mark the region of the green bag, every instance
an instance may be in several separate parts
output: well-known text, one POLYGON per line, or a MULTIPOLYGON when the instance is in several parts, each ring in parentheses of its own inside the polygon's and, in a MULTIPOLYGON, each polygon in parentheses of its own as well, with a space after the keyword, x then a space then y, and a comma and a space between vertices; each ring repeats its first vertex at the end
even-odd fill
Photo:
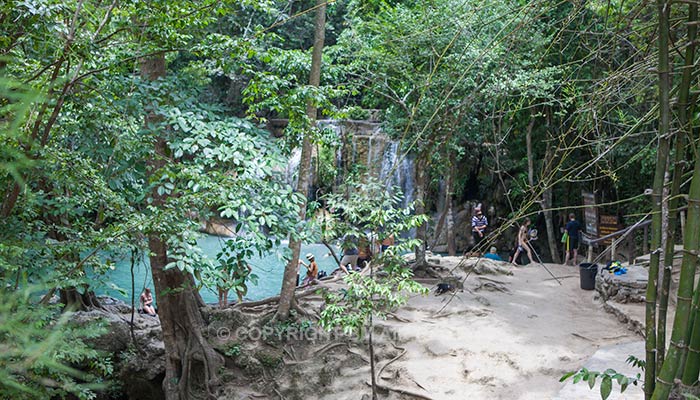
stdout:
POLYGON ((564 232, 561 239, 561 243, 567 243, 568 237, 568 231, 564 231, 564 232))

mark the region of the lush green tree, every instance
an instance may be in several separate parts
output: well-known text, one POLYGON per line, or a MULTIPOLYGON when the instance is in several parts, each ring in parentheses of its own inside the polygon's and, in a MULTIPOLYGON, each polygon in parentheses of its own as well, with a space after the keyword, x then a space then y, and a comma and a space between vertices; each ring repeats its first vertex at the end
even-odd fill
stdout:
POLYGON ((341 328, 348 334, 368 335, 373 399, 377 396, 377 380, 375 369, 373 342, 373 317, 385 318, 387 313, 406 303, 408 294, 415 293, 427 294, 427 289, 413 280, 413 274, 402 254, 419 245, 415 239, 403 240, 399 235, 424 223, 426 218, 424 215, 412 215, 412 204, 407 208, 401 209, 401 193, 395 188, 396 194, 387 193, 384 184, 364 176, 364 183, 352 179, 343 186, 338 194, 328 194, 323 198, 330 213, 323 214, 319 225, 326 240, 352 237, 369 247, 380 235, 393 234, 400 239, 383 253, 375 255, 370 262, 370 274, 352 273, 344 278, 348 286, 338 293, 326 292, 325 299, 325 306, 321 312, 320 325, 326 329, 341 328), (374 276, 374 265, 381 268, 382 274, 374 276), (345 196, 349 191, 353 196, 345 196))

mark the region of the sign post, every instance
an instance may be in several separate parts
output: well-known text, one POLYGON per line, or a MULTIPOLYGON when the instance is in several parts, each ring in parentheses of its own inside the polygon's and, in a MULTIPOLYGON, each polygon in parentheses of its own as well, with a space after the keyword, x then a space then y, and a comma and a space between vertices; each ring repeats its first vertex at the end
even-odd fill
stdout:
POLYGON ((582 195, 584 208, 584 220, 586 233, 593 238, 597 238, 599 234, 598 229, 598 211, 596 206, 595 195, 594 193, 582 191, 582 195))
MULTIPOLYGON (((595 194, 591 192, 582 191, 582 195, 584 208, 584 217, 585 231, 590 238, 598 238, 598 213, 595 200, 595 194)), ((589 239, 588 241, 587 262, 592 262, 593 256, 593 246, 589 239)))

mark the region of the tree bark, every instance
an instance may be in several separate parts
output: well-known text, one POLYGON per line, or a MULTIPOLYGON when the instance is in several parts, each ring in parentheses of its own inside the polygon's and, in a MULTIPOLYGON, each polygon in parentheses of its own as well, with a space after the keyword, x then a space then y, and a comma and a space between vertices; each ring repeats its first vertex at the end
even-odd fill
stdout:
MULTIPOLYGON (((422 215, 426 213, 425 199, 425 195, 427 184, 427 155, 420 154, 416 160, 416 177, 415 182, 416 194, 415 198, 416 202, 415 213, 417 215, 422 215)), ((425 246, 427 234, 427 224, 425 222, 416 228, 416 239, 420 240, 421 244, 415 248, 415 252, 416 268, 420 269, 427 265, 426 256, 426 248, 425 246)))
POLYGON ((448 183, 446 189, 446 193, 445 206, 446 208, 447 248, 449 256, 456 256, 456 246, 452 200, 454 175, 454 157, 450 156, 450 163, 448 175, 448 183))
MULTIPOLYGON (((203 303, 196 289, 192 276, 176 268, 164 269, 169 262, 167 243, 159 232, 153 232, 148 235, 149 255, 159 316, 161 324, 165 349, 165 376, 163 387, 167 400, 190 400, 193 385, 206 388, 207 398, 214 399, 219 385, 218 370, 223 364, 223 357, 215 351, 202 334, 205 327, 204 320, 199 308, 203 303)), ((166 63, 163 53, 141 60, 141 77, 148 80, 155 80, 166 75, 166 63)), ((166 165, 168 149, 164 135, 156 135, 153 156, 147 163, 149 174, 153 175, 166 165)), ((146 127, 151 128, 161 122, 162 118, 152 110, 147 110, 145 121, 146 127)), ((167 199, 166 194, 160 195, 154 187, 151 194, 155 207, 164 206, 167 199)))
POLYGON ((530 188, 530 190, 534 190, 534 159, 532 147, 532 133, 534 126, 535 121, 535 117, 530 113, 530 121, 526 130, 526 142, 527 160, 528 170, 527 168, 528 176, 528 181, 530 188))
POLYGON ((542 169, 542 173, 546 178, 547 183, 543 189, 541 206, 544 214, 547 233, 548 243, 551 258, 554 263, 561 264, 561 260, 559 250, 558 232, 555 231, 555 226, 553 222, 553 217, 551 209, 553 203, 552 199, 553 191, 552 185, 549 183, 552 172, 552 165, 554 157, 554 153, 549 143, 547 143, 546 152, 544 160, 544 166, 542 169))
MULTIPOLYGON (((285 268, 280 295, 280 299, 275 319, 283 321, 288 319, 290 310, 293 304, 298 272, 298 263, 301 246, 301 241, 290 237, 289 247, 292 251, 292 256, 285 268)), ((316 87, 320 86, 322 55, 325 37, 326 0, 317 0, 316 16, 311 68, 309 84, 316 87)), ((310 132, 306 132, 303 137, 299 174, 296 191, 302 194, 305 200, 300 206, 299 221, 305 221, 307 200, 311 175, 311 164, 312 148, 310 132)), ((308 100, 306 112, 312 126, 315 125, 317 108, 312 102, 308 100)))
POLYGON ((434 249, 438 244, 440 236, 445 224, 445 222, 447 215, 447 205, 445 205, 445 208, 441 214, 440 212, 440 216, 434 232, 433 235, 433 239, 431 244, 429 247, 430 249, 434 249))
POLYGON ((544 189, 542 196, 542 207, 545 219, 548 243, 551 257, 554 263, 561 264, 561 260, 559 252, 559 247, 558 234, 555 230, 551 208, 552 206, 552 188, 548 186, 548 187, 544 189))

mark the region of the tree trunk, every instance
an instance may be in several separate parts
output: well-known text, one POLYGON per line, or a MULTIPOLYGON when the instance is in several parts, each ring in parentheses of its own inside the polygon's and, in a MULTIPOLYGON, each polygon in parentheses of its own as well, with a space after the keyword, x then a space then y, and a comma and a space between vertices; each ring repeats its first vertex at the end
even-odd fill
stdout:
MULTIPOLYGON (((203 303, 195 287, 192 276, 176 268, 165 270, 168 261, 168 249, 165 239, 157 232, 151 232, 148 237, 149 249, 151 253, 149 257, 155 289, 155 294, 165 349, 165 376, 163 387, 167 400, 190 400, 193 386, 206 388, 207 398, 214 399, 219 383, 218 370, 223 364, 223 357, 217 353, 205 339, 202 332, 205 327, 203 318, 199 308, 203 303)), ((166 75, 166 65, 163 53, 141 60, 141 74, 144 79, 154 80, 166 75)), ((167 158, 167 143, 162 135, 158 135, 155 140, 153 157, 148 161, 149 173, 153 174, 165 166, 167 158)), ((146 128, 156 125, 163 119, 150 109, 145 119, 146 128)), ((159 195, 155 187, 151 194, 154 207, 162 206, 166 200, 166 195, 159 195)))
POLYGON ((453 207, 452 202, 454 174, 454 157, 450 156, 450 165, 448 175, 448 184, 446 190, 446 198, 445 202, 446 212, 446 226, 447 248, 449 256, 456 256, 456 245, 454 225, 453 207))
POLYGON ((549 248, 551 257, 554 263, 561 264, 561 260, 559 250, 558 232, 555 232, 551 209, 552 205, 552 188, 548 185, 544 190, 542 196, 542 207, 545 219, 549 248))
POLYGON ((447 215, 447 205, 445 205, 445 208, 441 214, 440 212, 440 216, 434 232, 433 235, 433 239, 431 244, 429 247, 431 250, 435 248, 438 244, 441 233, 444 227, 447 215))
POLYGON ((534 127, 535 118, 531 112, 530 117, 530 121, 526 130, 526 144, 528 172, 528 183, 532 192, 534 189, 534 162, 532 146, 532 131, 534 127))
POLYGON ((71 287, 59 289, 59 303, 64 305, 64 310, 77 311, 85 311, 96 308, 102 308, 94 292, 85 287, 83 294, 79 292, 76 287, 72 286, 71 287))
MULTIPOLYGON (((416 172, 415 187, 416 193, 415 198, 416 202, 415 213, 417 215, 422 215, 426 213, 425 199, 425 195, 427 184, 427 160, 425 159, 426 155, 420 154, 416 160, 416 172)), ((416 239, 418 239, 422 242, 415 248, 416 269, 424 268, 427 264, 426 257, 426 250, 425 246, 427 233, 427 224, 425 222, 416 228, 416 239)))
MULTIPOLYGON (((670 118, 669 85, 669 25, 670 4, 665 0, 657 0, 658 16, 658 62, 659 112, 657 161, 652 190, 652 201, 651 250, 646 298, 646 340, 645 344, 646 354, 646 362, 644 386, 646 399, 651 398, 653 393, 655 399, 657 393, 655 389, 656 377, 661 367, 656 365, 656 350, 657 346, 656 325, 657 288, 660 255, 662 251, 661 244, 662 231, 661 210, 663 188, 669 149, 669 142, 668 138, 670 118)), ((665 362, 664 367, 667 376, 675 376, 675 366, 665 362)))
MULTIPOLYGON (((290 237, 289 246, 292 251, 292 256, 285 268, 280 295, 280 299, 275 319, 282 321, 287 320, 294 301, 294 292, 296 287, 298 270, 298 263, 301 246, 301 241, 290 237)), ((311 69, 309 82, 310 86, 318 87, 320 84, 321 66, 325 35, 326 0, 317 0, 316 16, 311 69)), ((306 217, 307 199, 311 174, 311 162, 312 148, 310 132, 305 132, 302 144, 301 158, 299 166, 299 176, 296 191, 302 194, 305 200, 300 206, 299 221, 304 221, 306 217)), ((316 106, 308 100, 306 112, 312 126, 315 125, 317 110, 316 106)))

